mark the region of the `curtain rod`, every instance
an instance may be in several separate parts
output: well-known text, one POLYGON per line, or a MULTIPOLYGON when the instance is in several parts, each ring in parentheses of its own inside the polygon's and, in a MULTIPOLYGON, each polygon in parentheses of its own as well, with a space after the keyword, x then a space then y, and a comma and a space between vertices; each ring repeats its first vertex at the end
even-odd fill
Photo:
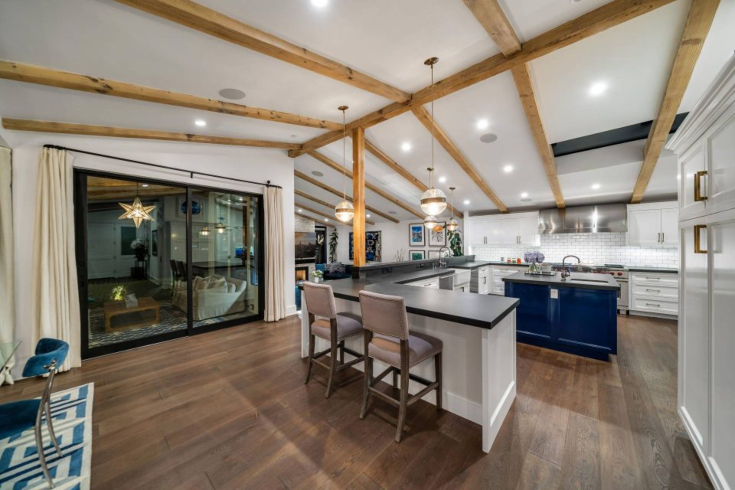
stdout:
POLYGON ((251 184, 262 185, 268 187, 283 188, 279 185, 271 184, 270 180, 266 181, 266 183, 247 180, 207 173, 196 171, 185 170, 152 163, 135 160, 98 153, 83 150, 48 144, 43 147, 53 149, 70 151, 95 156, 123 161, 152 167, 175 171, 189 174, 192 179, 197 175, 210 177, 245 183, 251 184))

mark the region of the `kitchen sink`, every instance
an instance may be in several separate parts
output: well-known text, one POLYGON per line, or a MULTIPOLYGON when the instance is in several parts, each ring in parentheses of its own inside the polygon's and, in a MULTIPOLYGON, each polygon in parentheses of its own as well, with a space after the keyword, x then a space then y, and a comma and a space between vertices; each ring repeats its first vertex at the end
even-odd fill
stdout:
POLYGON ((452 270, 453 274, 439 278, 439 288, 446 290, 456 290, 462 286, 466 286, 466 291, 469 291, 469 284, 471 276, 471 270, 461 270, 463 271, 452 270))

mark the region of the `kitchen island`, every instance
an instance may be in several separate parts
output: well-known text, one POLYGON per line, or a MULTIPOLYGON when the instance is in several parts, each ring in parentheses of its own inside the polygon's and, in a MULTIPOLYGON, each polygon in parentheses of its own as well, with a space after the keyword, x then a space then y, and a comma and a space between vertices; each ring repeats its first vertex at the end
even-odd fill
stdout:
POLYGON ((506 297, 520 299, 517 315, 517 341, 552 349, 607 361, 610 354, 617 354, 617 302, 620 286, 614 278, 608 274, 574 273, 565 278, 558 272, 550 276, 527 275, 521 271, 504 278, 506 297))
MULTIPOLYGON (((345 311, 360 314, 359 292, 363 290, 404 297, 411 330, 440 338, 443 343, 443 378, 442 399, 445 410, 482 425, 482 450, 488 452, 515 398, 516 392, 516 309, 519 303, 517 299, 483 295, 411 285, 412 283, 425 284, 428 280, 454 274, 452 268, 434 268, 436 263, 426 262, 427 268, 415 271, 416 265, 390 265, 390 273, 386 267, 359 270, 361 278, 336 280, 327 282, 333 289, 338 311, 345 311)), ((302 357, 308 357, 308 305, 305 300, 302 305, 302 357)), ((411 372, 427 379, 433 379, 434 373, 432 362, 425 362, 413 367, 411 372)), ((363 351, 363 339, 359 337, 347 340, 347 346, 358 352, 363 351)), ((408 392, 416 393, 425 387, 411 381, 408 392)), ((317 351, 328 348, 328 342, 317 338, 317 351)), ((435 404, 435 391, 423 399, 435 404)), ((375 360, 376 372, 388 367, 375 360)), ((360 363, 355 367, 361 371, 364 365, 360 363)))

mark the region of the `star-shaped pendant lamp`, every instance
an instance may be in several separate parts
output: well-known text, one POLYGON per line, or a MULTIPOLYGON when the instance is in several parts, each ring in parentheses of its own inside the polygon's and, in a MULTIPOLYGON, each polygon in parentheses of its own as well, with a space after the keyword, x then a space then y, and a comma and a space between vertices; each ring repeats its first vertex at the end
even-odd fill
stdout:
POLYGON ((136 190, 136 196, 132 205, 122 203, 118 203, 126 212, 118 218, 121 219, 132 219, 134 222, 137 229, 143 220, 152 220, 153 218, 150 214, 157 206, 143 206, 142 203, 137 195, 137 188, 136 190))

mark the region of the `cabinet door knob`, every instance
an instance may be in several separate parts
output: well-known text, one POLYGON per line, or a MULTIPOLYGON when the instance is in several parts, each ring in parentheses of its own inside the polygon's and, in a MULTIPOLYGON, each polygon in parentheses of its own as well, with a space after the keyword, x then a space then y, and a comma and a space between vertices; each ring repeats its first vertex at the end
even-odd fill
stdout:
POLYGON ((694 180, 694 201, 707 201, 707 196, 702 194, 701 183, 701 178, 707 175, 707 170, 702 170, 704 171, 699 171, 695 173, 694 180))

